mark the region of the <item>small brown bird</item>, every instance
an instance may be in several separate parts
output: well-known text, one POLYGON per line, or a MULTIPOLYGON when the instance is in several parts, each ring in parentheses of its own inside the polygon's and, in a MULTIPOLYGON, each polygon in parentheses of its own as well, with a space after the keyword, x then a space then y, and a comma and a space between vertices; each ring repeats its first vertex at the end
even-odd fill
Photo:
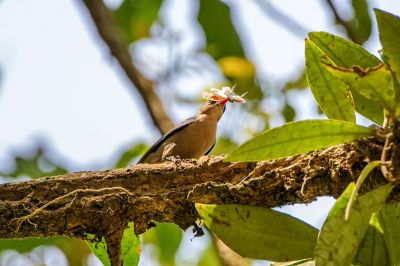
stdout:
POLYGON ((222 90, 213 89, 203 95, 208 101, 201 107, 195 116, 187 119, 159 139, 142 157, 138 163, 161 163, 168 157, 173 156, 177 156, 182 159, 197 158, 210 153, 215 144, 217 125, 225 110, 227 101, 246 103, 242 96, 235 95, 230 87, 223 87, 222 90))

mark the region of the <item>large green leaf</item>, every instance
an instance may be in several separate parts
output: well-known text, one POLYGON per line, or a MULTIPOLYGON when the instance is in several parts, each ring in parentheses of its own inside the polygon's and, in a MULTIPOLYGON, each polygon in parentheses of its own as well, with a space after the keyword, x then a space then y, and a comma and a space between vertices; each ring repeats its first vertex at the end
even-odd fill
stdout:
POLYGON ((157 226, 147 231, 143 234, 143 242, 146 244, 150 243, 154 245, 157 250, 158 259, 161 265, 174 265, 176 253, 180 245, 183 236, 183 232, 176 224, 170 223, 157 223, 157 226))
POLYGON ((374 9, 378 24, 379 32, 380 39, 383 47, 383 51, 386 58, 392 69, 397 75, 398 79, 400 79, 400 17, 394 15, 384 11, 378 9, 374 9))
POLYGON ((360 114, 374 122, 378 124, 378 125, 382 125, 383 124, 384 114, 383 108, 378 104, 374 101, 367 98, 362 95, 355 90, 351 90, 351 92, 353 99, 356 111, 360 114))
MULTIPOLYGON (((123 260, 123 264, 126 265, 133 266, 138 265, 141 250, 140 245, 140 241, 139 237, 135 235, 134 230, 133 222, 129 222, 128 227, 123 231, 123 237, 121 243, 121 255, 123 260)), ((111 265, 109 257, 107 251, 107 245, 106 241, 103 236, 100 241, 92 234, 87 234, 87 242, 89 247, 93 253, 103 264, 103 265, 107 266, 111 265)))
POLYGON ((390 265, 390 262, 388 254, 384 237, 384 233, 378 219, 377 215, 374 212, 371 217, 367 231, 361 243, 353 261, 353 265, 371 266, 378 265, 390 265))
POLYGON ((289 215, 265 208, 259 207, 240 205, 208 205, 195 203, 196 208, 200 215, 204 220, 207 227, 221 239, 225 244, 244 257, 277 261, 295 260, 312 257, 316 241, 318 230, 311 226, 289 215))
POLYGON ((384 232, 384 236, 391 263, 391 265, 400 265, 400 244, 399 246, 400 240, 400 208, 397 206, 385 206, 380 210, 379 214, 379 220, 384 232))
POLYGON ((244 53, 239 36, 236 31, 231 20, 230 11, 228 6, 220 0, 200 0, 200 6, 198 20, 204 31, 206 38, 207 46, 206 48, 208 53, 209 53, 216 59, 227 56, 233 56, 244 57, 244 53))
POLYGON ((328 120, 305 120, 303 121, 288 123, 280 127, 274 128, 265 132, 260 135, 255 137, 242 145, 227 157, 227 161, 252 161, 269 160, 301 153, 327 147, 361 138, 367 136, 372 135, 373 129, 357 125, 346 121, 328 120))
POLYGON ((125 35, 127 43, 130 43, 140 38, 149 36, 149 31, 152 24, 157 19, 159 10, 163 1, 161 0, 154 0, 150 1, 146 0, 124 0, 117 10, 114 13, 116 20, 120 25, 122 30, 125 35))
POLYGON ((382 62, 376 57, 368 52, 361 46, 350 41, 326 32, 310 32, 308 35, 310 40, 316 44, 323 52, 336 66, 350 68, 354 65, 358 66, 364 69, 377 66, 382 62))
POLYGON ((331 74, 324 66, 321 61, 324 57, 323 53, 315 44, 308 40, 305 41, 306 69, 307 80, 314 96, 320 107, 327 116, 328 118, 347 121, 351 122, 355 122, 355 116, 353 102, 351 96, 345 83, 331 74))
MULTIPOLYGON (((379 31, 380 35, 380 39, 383 47, 383 52, 388 64, 390 65, 391 69, 394 73, 394 77, 398 82, 400 79, 400 19, 399 17, 384 11, 378 9, 374 9, 377 18, 379 31)), ((398 110, 398 116, 400 116, 400 87, 397 82, 394 87, 396 95, 396 101, 398 110)))
POLYGON ((371 191, 357 198, 356 202, 352 206, 350 219, 346 221, 344 218, 345 209, 353 190, 355 189, 355 184, 351 183, 339 198, 331 210, 322 228, 318 238, 318 242, 315 251, 315 259, 316 265, 350 265, 364 236, 367 231, 372 213, 377 212, 383 205, 387 196, 394 186, 390 185, 385 185, 371 191))
POLYGON ((328 64, 324 64, 327 70, 331 72, 336 77, 341 79, 351 87, 352 89, 365 97, 378 103, 387 110, 394 111, 395 101, 395 94, 393 86, 392 76, 387 66, 382 63, 378 66, 364 70, 356 67, 350 68, 344 68, 338 67, 328 64))
MULTIPOLYGON (((346 68, 352 68, 353 66, 357 66, 363 69, 378 66, 381 62, 378 58, 368 52, 361 46, 335 35, 325 32, 311 32, 309 35, 309 39, 315 43, 323 52, 336 66, 346 68)), ((366 98, 362 95, 356 92, 354 89, 350 88, 353 96, 356 111, 367 118, 379 124, 383 121, 383 108, 377 103, 366 98)))

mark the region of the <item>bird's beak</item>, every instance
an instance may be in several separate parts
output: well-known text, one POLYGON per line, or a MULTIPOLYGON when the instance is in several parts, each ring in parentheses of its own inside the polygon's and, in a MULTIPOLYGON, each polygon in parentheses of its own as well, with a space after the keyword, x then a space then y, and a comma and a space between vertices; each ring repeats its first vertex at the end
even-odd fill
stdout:
POLYGON ((226 99, 220 100, 219 103, 225 105, 229 100, 227 97, 226 99))

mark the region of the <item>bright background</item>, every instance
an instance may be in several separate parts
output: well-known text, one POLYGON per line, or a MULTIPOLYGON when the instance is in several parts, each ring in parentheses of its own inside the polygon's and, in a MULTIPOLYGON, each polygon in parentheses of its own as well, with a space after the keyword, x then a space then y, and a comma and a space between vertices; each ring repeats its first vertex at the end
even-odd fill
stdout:
MULTIPOLYGON (((0 171, 13 169, 15 155, 31 154, 39 144, 46 147, 46 154, 70 171, 103 169, 112 167, 121 153, 136 143, 145 142, 149 144, 155 141, 159 136, 152 124, 139 96, 130 89, 116 62, 109 55, 107 48, 97 35, 85 8, 79 1, 21 0, 0 2, 0 171)), ((254 1, 242 0, 228 1, 237 28, 243 40, 246 54, 257 66, 257 73, 266 84, 273 87, 284 79, 294 78, 299 74, 304 64, 304 40, 306 33, 293 34, 265 14, 254 1)), ((193 15, 198 7, 195 1, 168 0, 163 3, 161 14, 172 30, 180 33, 182 37, 180 44, 183 52, 205 46, 205 38, 193 15)), ((269 1, 277 8, 300 23, 308 31, 325 31, 342 35, 342 31, 333 24, 334 20, 331 14, 320 1, 277 1, 269 1)), ((210 66, 209 71, 199 77, 195 75, 176 78, 165 87, 185 96, 199 96, 204 88, 212 85, 221 79, 221 75, 210 66)), ((306 207, 292 206, 283 208, 287 212, 319 227, 334 200, 325 198, 306 207)), ((302 90, 292 90, 289 100, 297 112, 296 119, 319 117, 315 104, 310 92, 302 90)), ((177 258, 177 264, 189 265, 196 260, 208 241, 207 237, 192 239, 192 233, 186 233, 177 258)), ((149 76, 158 71, 157 66, 165 63, 165 58, 157 43, 142 41, 137 57, 150 62, 149 76)), ((194 113, 199 105, 175 104, 165 105, 168 112, 176 123, 194 113)), ((58 248, 41 246, 35 253, 50 265, 63 265, 63 254, 58 248)), ((235 123, 236 106, 228 108, 220 124, 220 134, 229 135, 239 125, 235 123)), ((273 99, 265 101, 263 108, 271 114, 270 126, 275 126, 285 122, 279 115, 279 101, 273 99)), ((400 2, 395 0, 377 1, 369 1, 370 7, 376 7, 400 15, 400 2)), ((370 38, 364 46, 375 55, 380 48, 375 25, 370 38)), ((352 17, 350 1, 334 1, 343 16, 352 17)), ((144 247, 141 265, 155 265, 151 247, 144 247)), ((15 261, 22 261, 20 265, 28 262, 14 252, 3 252, 0 258, 0 265, 5 265, 4 258, 13 254, 15 261)), ((175 98, 166 92, 166 88, 160 88, 163 99, 169 102, 175 98)), ((108 0, 107 4, 113 8, 118 7, 120 0, 108 0)), ((234 137, 241 143, 252 134, 244 134, 234 137)), ((94 257, 88 257, 90 266, 98 263, 94 257)), ((267 262, 257 262, 258 266, 267 262)))

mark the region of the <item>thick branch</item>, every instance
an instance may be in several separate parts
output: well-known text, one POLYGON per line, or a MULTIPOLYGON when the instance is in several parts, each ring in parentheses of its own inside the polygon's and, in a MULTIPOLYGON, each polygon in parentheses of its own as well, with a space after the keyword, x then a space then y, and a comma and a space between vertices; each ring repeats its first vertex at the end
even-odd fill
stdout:
MULTIPOLYGON (((185 229, 196 222, 197 215, 192 202, 198 202, 211 204, 234 203, 274 207, 290 204, 311 202, 319 196, 329 195, 337 197, 352 180, 356 179, 361 170, 368 162, 378 159, 383 146, 370 140, 361 140, 356 142, 335 146, 327 149, 282 159, 255 163, 235 163, 223 162, 223 157, 204 157, 198 160, 179 160, 156 165, 142 164, 126 168, 97 172, 81 172, 24 182, 0 185, 0 238, 17 238, 31 236, 48 236, 61 235, 84 237, 86 233, 109 236, 125 227, 129 221, 134 221, 136 233, 143 233, 154 221, 173 222, 185 229), (29 215, 23 219, 17 219, 29 215)), ((377 170, 363 185, 364 190, 368 190, 386 181, 377 170)), ((396 192, 391 198, 398 201, 400 195, 396 192)))
POLYGON ((143 76, 133 63, 120 29, 114 20, 110 10, 107 8, 102 0, 85 0, 84 2, 91 16, 99 34, 109 48, 111 53, 119 63, 128 78, 140 94, 151 117, 155 125, 163 135, 173 127, 173 123, 165 111, 162 103, 155 91, 154 84, 143 76))

